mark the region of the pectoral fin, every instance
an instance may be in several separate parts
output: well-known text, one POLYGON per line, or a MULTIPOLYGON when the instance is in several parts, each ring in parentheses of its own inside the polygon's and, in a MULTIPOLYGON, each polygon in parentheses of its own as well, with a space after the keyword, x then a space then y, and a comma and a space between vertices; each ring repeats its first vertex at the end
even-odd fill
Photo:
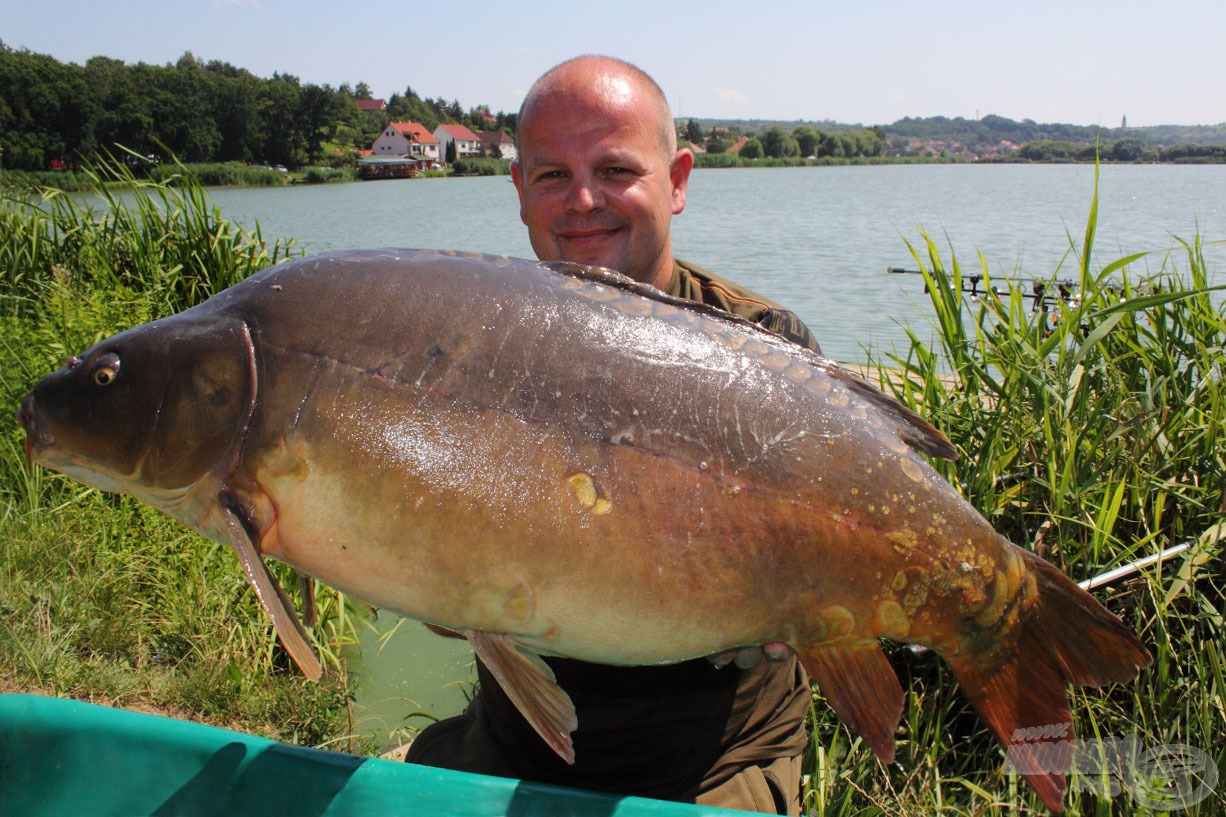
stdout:
POLYGON ((824 694, 832 709, 847 726, 862 737, 883 763, 892 763, 894 756, 894 734, 903 711, 904 695, 896 675, 881 649, 876 643, 854 646, 812 647, 798 652, 802 664, 824 694))
POLYGON ((297 665, 309 680, 318 681, 322 675, 322 667, 309 644, 307 635, 292 609, 292 604, 271 575, 250 538, 236 510, 224 501, 222 505, 228 538, 238 556, 246 577, 262 606, 272 621, 279 638, 297 665))
POLYGON ((558 686, 553 672, 539 656, 519 649, 513 637, 480 631, 469 631, 466 636, 479 658, 496 678, 502 689, 541 738, 568 764, 574 764, 575 756, 571 735, 577 726, 577 718, 573 703, 567 693, 558 686))

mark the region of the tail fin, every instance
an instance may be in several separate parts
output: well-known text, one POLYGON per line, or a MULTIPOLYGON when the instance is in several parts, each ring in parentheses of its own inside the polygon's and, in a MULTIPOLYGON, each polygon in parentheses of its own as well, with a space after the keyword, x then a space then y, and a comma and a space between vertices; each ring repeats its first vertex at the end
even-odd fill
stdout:
POLYGON ((988 663, 969 653, 946 657, 977 712, 1004 746, 1009 759, 1052 811, 1062 812, 1067 773, 1071 765, 1074 735, 1066 688, 1067 683, 1096 687, 1129 680, 1151 661, 1149 655, 1129 628, 1054 566, 1026 552, 1024 563, 1037 584, 1038 602, 1021 625, 1015 648, 1004 658, 988 663))

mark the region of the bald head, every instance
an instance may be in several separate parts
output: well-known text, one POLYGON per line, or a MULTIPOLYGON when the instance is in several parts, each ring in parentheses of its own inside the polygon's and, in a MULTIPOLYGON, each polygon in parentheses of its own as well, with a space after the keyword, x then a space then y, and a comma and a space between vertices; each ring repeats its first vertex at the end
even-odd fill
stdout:
POLYGON ((674 271, 670 232, 671 218, 684 210, 688 180, 694 157, 688 149, 677 150, 670 109, 658 85, 639 68, 609 57, 585 56, 561 64, 540 77, 526 96, 517 124, 518 158, 511 166, 512 180, 519 192, 521 216, 538 259, 567 261, 612 269, 665 290, 674 271))
POLYGON ((650 75, 628 62, 607 56, 585 55, 564 62, 547 71, 532 86, 521 105, 517 125, 517 140, 523 150, 522 138, 535 111, 547 103, 557 103, 576 110, 590 110, 595 117, 632 109, 648 112, 659 132, 661 149, 670 162, 677 148, 676 135, 671 110, 663 91, 650 75))

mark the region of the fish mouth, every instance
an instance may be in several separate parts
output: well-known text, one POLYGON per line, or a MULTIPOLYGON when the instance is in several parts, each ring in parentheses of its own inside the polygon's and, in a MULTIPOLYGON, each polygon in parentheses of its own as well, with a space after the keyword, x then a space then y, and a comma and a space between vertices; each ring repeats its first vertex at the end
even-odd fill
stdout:
POLYGON ((16 419, 26 433, 25 450, 28 463, 35 461, 35 457, 55 444, 55 439, 36 410, 34 396, 32 391, 23 398, 16 412, 16 419))

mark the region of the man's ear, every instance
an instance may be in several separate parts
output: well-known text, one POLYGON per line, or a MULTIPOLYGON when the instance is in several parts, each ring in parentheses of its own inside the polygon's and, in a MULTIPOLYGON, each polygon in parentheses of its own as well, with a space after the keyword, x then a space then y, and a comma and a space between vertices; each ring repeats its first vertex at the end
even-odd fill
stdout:
POLYGON ((523 175, 519 160, 517 159, 511 162, 510 168, 512 181, 518 193, 520 204, 520 215, 521 221, 527 226, 527 220, 524 202, 523 175))
POLYGON ((682 212, 686 204, 686 197, 689 176, 694 164, 694 156, 691 150, 687 148, 682 148, 675 153, 670 168, 670 177, 672 192, 672 214, 676 215, 682 212))

